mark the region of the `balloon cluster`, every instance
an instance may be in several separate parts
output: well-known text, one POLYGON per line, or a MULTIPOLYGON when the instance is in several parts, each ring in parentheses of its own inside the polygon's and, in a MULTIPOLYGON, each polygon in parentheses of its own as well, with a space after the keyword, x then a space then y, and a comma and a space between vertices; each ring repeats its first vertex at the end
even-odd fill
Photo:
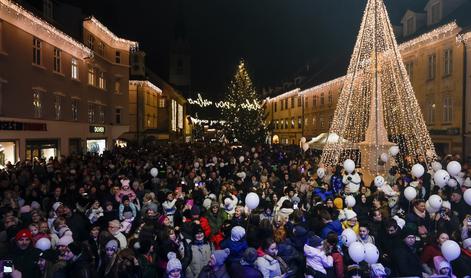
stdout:
POLYGON ((357 241, 357 235, 352 229, 348 228, 343 231, 341 235, 342 243, 348 247, 348 253, 351 259, 357 263, 364 261, 370 264, 375 264, 378 260, 380 254, 378 248, 374 244, 370 243, 363 244, 363 243, 357 241))

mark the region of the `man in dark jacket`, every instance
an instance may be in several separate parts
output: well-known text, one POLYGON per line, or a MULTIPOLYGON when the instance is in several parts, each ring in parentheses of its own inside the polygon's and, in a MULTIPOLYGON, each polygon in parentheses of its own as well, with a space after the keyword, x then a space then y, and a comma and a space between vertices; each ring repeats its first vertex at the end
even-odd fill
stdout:
POLYGON ((54 274, 54 277, 59 278, 65 277, 78 278, 88 278, 95 277, 92 265, 92 258, 85 253, 80 243, 72 242, 67 247, 68 250, 65 254, 64 258, 66 262, 66 266, 54 274))
POLYGON ((257 258, 258 257, 256 249, 249 247, 244 251, 242 259, 237 263, 232 264, 230 268, 230 276, 233 277, 257 278, 263 278, 262 274, 254 265, 257 258))
POLYGON ((15 269, 21 272, 22 277, 39 277, 39 270, 35 262, 36 262, 39 256, 39 250, 33 247, 32 240, 32 236, 31 232, 27 229, 22 229, 16 234, 15 239, 15 245, 12 249, 12 252, 10 252, 15 269))
POLYGON ((422 277, 423 267, 422 269, 422 264, 415 248, 416 242, 416 238, 417 234, 415 230, 408 227, 405 227, 401 234, 402 236, 402 242, 395 247, 392 251, 392 257, 393 277, 399 276, 400 277, 409 276, 413 276, 422 277))
POLYGON ((68 205, 64 205, 63 215, 66 219, 66 223, 70 230, 72 231, 74 240, 80 242, 86 241, 89 236, 90 227, 90 223, 86 217, 82 213, 78 212, 73 212, 68 205))

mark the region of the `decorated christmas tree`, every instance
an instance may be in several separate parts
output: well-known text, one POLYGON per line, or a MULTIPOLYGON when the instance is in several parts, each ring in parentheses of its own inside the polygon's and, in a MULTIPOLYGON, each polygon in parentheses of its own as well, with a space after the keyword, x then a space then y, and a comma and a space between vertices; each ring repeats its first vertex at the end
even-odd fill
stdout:
POLYGON ((264 123, 264 111, 260 104, 257 94, 243 60, 241 60, 237 68, 234 76, 229 86, 227 97, 224 103, 228 104, 223 107, 222 112, 223 120, 225 120, 224 130, 227 139, 232 142, 235 140, 245 144, 251 144, 264 143, 267 135, 267 128, 264 123))
POLYGON ((407 157, 413 162, 426 158, 428 162, 436 157, 435 151, 403 62, 383 0, 368 0, 357 40, 337 106, 329 134, 331 138, 324 148, 321 161, 327 165, 336 165, 348 158, 361 163, 361 167, 376 174, 387 169, 384 164, 388 159, 388 151, 392 145, 396 145, 400 148, 400 152, 396 159, 397 164, 402 164, 402 160, 407 157))

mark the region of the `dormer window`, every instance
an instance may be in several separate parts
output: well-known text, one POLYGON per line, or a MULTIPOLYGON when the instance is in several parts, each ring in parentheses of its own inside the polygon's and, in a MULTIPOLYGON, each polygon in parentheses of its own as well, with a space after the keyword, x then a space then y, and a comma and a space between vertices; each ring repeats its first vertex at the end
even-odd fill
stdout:
POLYGON ((53 19, 53 5, 52 0, 43 0, 43 16, 47 19, 53 19))
POLYGON ((440 9, 440 2, 438 2, 433 5, 432 4, 431 11, 431 24, 435 24, 439 22, 440 22, 441 18, 440 9))
POLYGON ((414 17, 410 17, 406 20, 405 29, 404 35, 407 36, 411 35, 415 32, 414 23, 414 17))

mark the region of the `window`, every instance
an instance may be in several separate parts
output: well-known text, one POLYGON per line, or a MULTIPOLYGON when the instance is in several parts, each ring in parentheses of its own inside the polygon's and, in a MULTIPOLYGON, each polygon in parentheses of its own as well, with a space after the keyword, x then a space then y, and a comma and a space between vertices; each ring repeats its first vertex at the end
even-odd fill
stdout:
POLYGON ((317 96, 313 96, 313 108, 316 108, 317 104, 317 96))
POLYGON ((288 124, 289 122, 287 118, 285 119, 284 128, 287 129, 288 129, 288 124))
POLYGON ((436 71, 436 55, 434 54, 428 56, 428 80, 432 80, 435 79, 436 71))
POLYGON ((120 64, 121 62, 121 56, 120 51, 116 51, 115 54, 115 63, 116 63, 120 64))
POLYGON ((300 97, 298 97, 298 107, 301 107, 302 105, 302 98, 300 97))
POLYGON ((406 24, 406 30, 405 34, 406 36, 410 35, 414 33, 414 17, 411 17, 407 19, 406 24))
POLYGON ((79 80, 79 76, 78 61, 76 58, 72 57, 71 62, 71 78, 79 80))
POLYGON ((277 112, 277 102, 275 102, 273 103, 274 107, 274 112, 277 112))
POLYGON ((280 120, 280 129, 283 129, 284 127, 284 120, 280 120))
POLYGON ((315 129, 316 127, 316 119, 314 116, 312 119, 312 124, 315 129))
POLYGON ((178 119, 177 126, 179 129, 183 129, 183 106, 179 104, 178 105, 178 119))
POLYGON ((106 82, 104 74, 104 72, 100 72, 99 75, 98 81, 99 85, 99 88, 102 89, 106 89, 106 82))
POLYGON ((92 50, 94 50, 95 38, 90 34, 89 33, 88 40, 88 47, 92 50))
POLYGON ((333 93, 331 92, 329 92, 328 97, 328 104, 330 107, 333 103, 333 93))
POLYGON ((320 117, 320 121, 319 119, 320 124, 320 128, 323 129, 324 127, 324 119, 321 115, 320 117))
POLYGON ((308 124, 308 120, 306 117, 304 120, 304 125, 307 126, 308 124))
POLYGON ((159 100, 159 108, 165 108, 166 106, 166 99, 164 97, 160 97, 159 100))
POLYGON ((445 123, 449 123, 452 122, 453 118, 453 108, 452 97, 450 96, 446 96, 444 97, 443 106, 443 120, 445 123))
POLYGON ((291 97, 291 108, 294 108, 295 106, 295 97, 291 97))
POLYGON ((88 106, 88 122, 91 123, 95 123, 95 116, 94 105, 93 103, 89 103, 88 106))
POLYGON ((275 129, 278 129, 279 128, 278 124, 278 120, 276 120, 275 123, 275 129))
POLYGON ((98 111, 98 123, 103 124, 105 123, 105 107, 102 105, 97 105, 98 111))
POLYGON ((410 80, 411 82, 413 79, 413 62, 410 62, 405 64, 406 70, 410 80))
POLYGON ((42 42, 37 38, 34 37, 33 40, 33 63, 37 65, 41 65, 41 46, 42 42))
POLYGON ((440 3, 435 3, 431 8, 431 24, 435 24, 439 22, 441 18, 440 13, 440 3))
POLYGON ((427 103, 427 123, 430 124, 434 124, 435 122, 435 109, 436 105, 431 101, 427 103))
POLYGON ((41 93, 38 91, 33 91, 33 113, 35 118, 40 118, 42 113, 41 108, 42 110, 41 97, 41 93))
POLYGON ((55 114, 55 118, 56 120, 60 120, 61 118, 61 96, 59 95, 55 95, 54 108, 55 114))
POLYGON ((293 116, 291 119, 291 128, 295 128, 295 120, 293 116))
POLYGON ((444 53, 444 75, 447 76, 451 75, 452 73, 452 68, 453 64, 452 57, 452 49, 450 48, 451 49, 446 49, 444 53))
POLYGON ((88 84, 94 86, 95 84, 95 69, 91 67, 89 67, 88 70, 88 84))
POLYGON ((285 109, 288 109, 288 100, 290 99, 286 98, 285 101, 285 109))
POLYGON ((308 106, 308 97, 306 97, 305 102, 305 107, 307 110, 308 106))
POLYGON ((120 91, 120 87, 121 79, 116 79, 118 80, 115 80, 114 88, 114 92, 117 94, 118 94, 122 93, 120 91))
POLYGON ((60 73, 61 71, 61 50, 57 48, 54 48, 54 61, 53 70, 60 73))
POLYGON ((52 0, 43 0, 43 13, 44 17, 49 19, 53 19, 53 5, 52 0))
POLYGON ((329 129, 331 125, 332 127, 333 118, 332 114, 330 117, 329 115, 329 120, 328 125, 329 123, 329 129))
POLYGON ((115 111, 115 118, 116 124, 121 124, 121 115, 122 109, 120 108, 116 108, 115 111))
POLYGON ((177 127, 177 105, 176 101, 172 99, 171 102, 171 127, 172 131, 176 131, 177 127))
POLYGON ((300 117, 298 117, 298 128, 302 128, 302 118, 300 117))
POLYGON ((78 119, 79 100, 77 99, 72 99, 72 120, 77 121, 78 119))
POLYGON ((97 53, 102 56, 104 56, 104 50, 105 46, 103 42, 102 41, 98 41, 97 46, 97 53))
POLYGON ((324 104, 324 93, 321 93, 320 100, 320 106, 323 106, 324 104))

